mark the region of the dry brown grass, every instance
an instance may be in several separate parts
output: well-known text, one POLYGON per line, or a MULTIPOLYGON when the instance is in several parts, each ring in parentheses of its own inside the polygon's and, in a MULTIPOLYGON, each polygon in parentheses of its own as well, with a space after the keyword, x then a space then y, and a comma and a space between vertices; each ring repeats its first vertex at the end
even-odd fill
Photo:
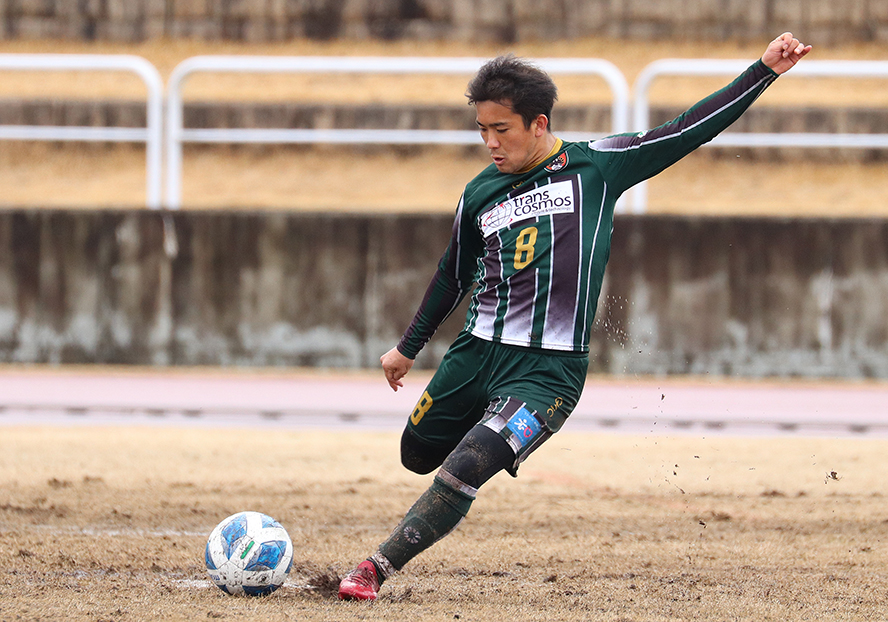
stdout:
MULTIPOLYGON (((351 148, 295 149, 249 147, 243 148, 187 148, 185 158, 183 204, 191 208, 254 208, 352 211, 451 212, 465 183, 488 163, 482 151, 467 149, 417 149, 383 153, 351 148)), ((888 216, 888 178, 881 163, 870 164, 806 162, 802 151, 798 161, 765 164, 736 160, 711 160, 703 151, 653 180, 650 195, 651 213, 811 216, 888 216)), ((128 53, 145 57, 158 68, 165 80, 180 61, 199 54, 491 56, 508 50, 530 57, 586 56, 609 59, 621 69, 631 83, 646 64, 663 57, 755 59, 765 44, 651 41, 592 40, 524 43, 508 49, 491 44, 393 42, 295 42, 261 45, 188 41, 155 41, 139 44, 3 41, 2 52, 128 53)), ((0 206, 101 207, 139 206, 145 199, 145 150, 136 147, 52 146, 0 142, 0 206)), ((390 77, 257 77, 196 75, 186 84, 185 98, 207 100, 368 102, 407 101, 462 104, 466 77, 394 79, 390 77)), ((143 89, 137 79, 96 73, 40 75, 0 72, 0 96, 31 97, 82 97, 87 92, 100 97, 141 97, 143 89)), ((758 105, 786 101, 829 106, 887 106, 888 92, 883 81, 780 80, 758 105)), ((710 81, 663 80, 652 93, 658 102, 686 105, 725 83, 721 78, 710 81)), ((601 82, 559 77, 562 102, 605 101, 608 93, 601 82)), ((817 47, 812 59, 884 59, 884 48, 873 46, 817 47)))
POLYGON ((306 431, 60 428, 6 428, 0 436, 0 619, 136 620, 251 619, 280 620, 621 620, 639 622, 670 620, 874 620, 888 617, 888 525, 883 482, 885 440, 673 438, 558 434, 524 465, 518 480, 501 475, 485 486, 468 519, 450 536, 413 562, 387 584, 378 603, 338 603, 329 592, 337 577, 371 551, 428 483, 428 478, 407 474, 397 463, 397 434, 306 431), (206 586, 201 553, 206 535, 221 518, 241 509, 261 510, 280 519, 296 543, 296 564, 289 584, 267 599, 235 599, 206 586))

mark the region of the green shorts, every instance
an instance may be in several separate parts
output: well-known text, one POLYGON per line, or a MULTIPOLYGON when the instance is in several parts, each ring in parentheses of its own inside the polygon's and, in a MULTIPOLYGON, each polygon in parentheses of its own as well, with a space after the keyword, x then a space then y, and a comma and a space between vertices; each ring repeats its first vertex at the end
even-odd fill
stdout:
POLYGON ((506 345, 483 340, 462 332, 451 346, 410 416, 407 427, 419 439, 431 445, 453 449, 473 426, 482 423, 504 437, 516 452, 516 467, 526 456, 560 428, 577 404, 585 384, 589 356, 585 353, 554 352, 506 345))

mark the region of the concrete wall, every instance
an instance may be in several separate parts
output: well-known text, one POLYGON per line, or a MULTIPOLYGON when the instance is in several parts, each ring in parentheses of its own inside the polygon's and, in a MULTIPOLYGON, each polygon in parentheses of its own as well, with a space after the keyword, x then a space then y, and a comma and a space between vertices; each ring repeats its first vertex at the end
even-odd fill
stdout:
MULTIPOLYGON (((185 212, 174 215, 179 251, 173 259, 165 254, 161 215, 147 211, 99 212, 35 210, 0 212, 0 361, 26 363, 108 363, 170 365, 313 365, 339 367, 375 366, 379 355, 393 345, 410 320, 449 234, 450 216, 370 216, 185 212)), ((844 220, 702 219, 618 216, 612 254, 592 347, 592 370, 620 374, 708 373, 741 376, 823 376, 888 378, 888 221, 844 220)), ((433 366, 462 324, 464 312, 456 312, 417 361, 420 366, 433 366)))
POLYGON ((804 220, 641 217, 618 219, 613 238, 614 251, 608 269, 607 302, 599 317, 598 352, 607 363, 601 369, 616 373, 705 373, 741 376, 785 376, 888 377, 888 222, 880 220, 804 220))
POLYGON ((134 41, 163 37, 257 41, 275 41, 301 37, 319 39, 348 38, 489 40, 511 42, 518 40, 599 36, 642 38, 766 39, 787 28, 804 34, 805 38, 822 44, 853 40, 888 41, 888 4, 882 0, 614 0, 365 0, 76 0, 0 0, 0 38, 56 38, 134 41))

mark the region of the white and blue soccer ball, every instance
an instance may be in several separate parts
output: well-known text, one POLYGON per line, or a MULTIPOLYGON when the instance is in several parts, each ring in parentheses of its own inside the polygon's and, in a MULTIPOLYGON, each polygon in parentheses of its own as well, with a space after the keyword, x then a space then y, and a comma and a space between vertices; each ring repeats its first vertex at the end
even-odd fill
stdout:
POLYGON ((211 533, 206 544, 205 557, 207 571, 213 582, 226 593, 233 595, 261 596, 269 594, 283 585, 292 566, 293 546, 287 531, 273 518, 255 511, 245 511, 230 516, 218 524, 211 533))

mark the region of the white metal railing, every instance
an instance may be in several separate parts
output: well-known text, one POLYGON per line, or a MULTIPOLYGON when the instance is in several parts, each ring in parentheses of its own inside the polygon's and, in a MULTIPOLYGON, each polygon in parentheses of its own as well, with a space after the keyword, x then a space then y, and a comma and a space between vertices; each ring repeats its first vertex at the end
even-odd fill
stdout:
MULTIPOLYGON (((238 73, 473 74, 486 59, 467 58, 195 56, 180 63, 172 73, 167 90, 166 135, 164 142, 164 85, 156 68, 142 57, 126 55, 70 54, 0 54, 0 70, 62 71, 66 70, 121 71, 137 74, 147 88, 147 124, 142 128, 0 125, 0 140, 146 142, 146 204, 151 208, 180 208, 182 183, 182 147, 185 142, 216 143, 288 143, 477 144, 477 131, 372 129, 184 129, 182 89, 186 79, 196 72, 238 73), (167 156, 165 187, 163 176, 164 146, 167 156)), ((650 130, 650 86, 659 77, 737 75, 750 65, 749 60, 710 60, 666 59, 650 63, 635 80, 632 131, 650 130)), ((709 144, 717 146, 756 147, 794 147, 888 148, 888 134, 844 133, 749 133, 725 132, 709 144)), ((612 93, 611 110, 612 121, 611 134, 629 131, 630 90, 622 73, 607 60, 578 59, 540 59, 538 64, 551 74, 597 75, 606 81, 612 93)), ((888 61, 804 61, 785 75, 791 77, 888 78, 888 61)), ((640 214, 647 208, 647 188, 643 182, 633 189, 631 210, 640 214)), ((585 132, 558 132, 567 140, 586 140, 591 137, 585 132)))
POLYGON ((53 71, 85 70, 90 71, 119 71, 132 73, 139 77, 147 88, 147 116, 145 128, 85 127, 10 125, 0 126, 0 140, 78 141, 119 142, 144 142, 146 146, 146 206, 158 210, 162 205, 163 119, 163 81, 157 69, 149 62, 141 57, 129 55, 73 54, 0 54, 0 70, 53 71))
MULTIPOLYGON (((650 129, 650 111, 649 90, 653 81, 660 76, 701 76, 738 75, 752 63, 748 60, 710 60, 662 59, 649 64, 639 75, 634 85, 634 109, 633 130, 638 132, 650 129)), ((844 133, 748 133, 726 132, 716 137, 709 145, 725 147, 805 147, 888 148, 888 134, 844 133)), ((781 80, 789 77, 888 78, 888 61, 823 61, 805 60, 781 76, 781 80)), ((647 208, 647 187, 645 181, 633 188, 631 206, 633 213, 644 213, 647 208)))
MULTIPOLYGON (((459 144, 476 144, 479 139, 476 131, 374 129, 370 130, 346 129, 188 129, 183 127, 183 108, 182 87, 188 77, 196 72, 243 73, 469 74, 476 72, 486 59, 472 58, 376 57, 291 57, 243 56, 197 56, 185 60, 174 69, 168 84, 166 142, 167 156, 166 179, 166 206, 172 210, 181 207, 182 181, 182 151, 184 142, 217 143, 294 143, 459 144)), ((629 88, 624 76, 612 63, 599 59, 540 59, 537 64, 551 74, 598 75, 606 81, 612 92, 612 133, 628 131, 629 88)), ((588 133, 576 138, 570 132, 560 132, 565 139, 589 140, 588 133)))

